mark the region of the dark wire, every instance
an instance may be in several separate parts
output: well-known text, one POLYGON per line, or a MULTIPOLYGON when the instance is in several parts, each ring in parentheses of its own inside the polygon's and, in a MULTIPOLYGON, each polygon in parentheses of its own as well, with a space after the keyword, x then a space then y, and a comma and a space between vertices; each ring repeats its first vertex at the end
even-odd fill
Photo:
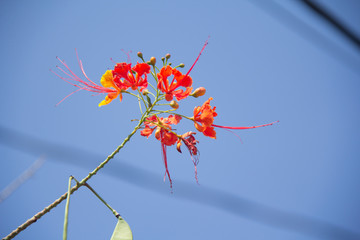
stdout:
POLYGON ((344 36, 349 40, 360 50, 360 40, 356 35, 356 34, 351 31, 346 27, 344 23, 343 23, 323 7, 316 3, 310 0, 298 0, 302 3, 315 13, 321 17, 325 20, 335 28, 344 36))
POLYGON ((325 36, 317 30, 311 25, 305 22, 291 12, 274 1, 268 0, 250 0, 249 2, 257 6, 269 14, 290 30, 296 33, 301 37, 306 40, 314 44, 318 49, 322 49, 324 52, 350 69, 355 73, 358 74, 360 69, 359 59, 345 51, 342 47, 337 44, 331 39, 325 36))

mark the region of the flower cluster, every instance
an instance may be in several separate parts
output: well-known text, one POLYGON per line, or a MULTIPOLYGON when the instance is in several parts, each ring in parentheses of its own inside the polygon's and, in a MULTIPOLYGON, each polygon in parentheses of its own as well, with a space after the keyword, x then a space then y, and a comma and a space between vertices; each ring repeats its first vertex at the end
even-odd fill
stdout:
POLYGON ((200 106, 196 106, 193 111, 193 114, 189 116, 181 114, 177 111, 180 105, 180 101, 190 96, 196 98, 205 95, 206 91, 204 87, 198 87, 193 92, 193 80, 189 74, 190 74, 207 44, 206 42, 195 61, 185 74, 177 69, 182 68, 186 65, 180 64, 174 68, 168 60, 172 57, 168 54, 162 58, 162 65, 160 69, 156 66, 156 57, 151 57, 149 61, 145 61, 141 52, 137 54, 142 61, 134 66, 130 63, 117 63, 112 70, 107 70, 101 78, 99 85, 90 80, 85 73, 81 61, 78 60, 82 72, 86 80, 83 80, 79 77, 68 67, 64 61, 59 60, 64 65, 65 69, 58 67, 66 76, 64 77, 56 74, 61 78, 79 89, 66 96, 63 100, 75 92, 82 90, 98 93, 102 93, 106 94, 105 99, 100 102, 98 106, 103 106, 108 104, 118 97, 122 102, 124 93, 135 97, 139 102, 141 117, 139 121, 139 125, 141 129, 141 135, 148 138, 153 134, 161 144, 162 155, 165 167, 165 177, 167 176, 172 187, 172 182, 169 171, 166 150, 168 146, 176 145, 176 149, 181 153, 181 147, 184 145, 189 152, 190 156, 195 168, 195 177, 197 182, 197 167, 199 160, 199 151, 197 147, 198 140, 195 139, 196 132, 189 131, 179 135, 174 128, 183 118, 192 121, 196 130, 205 136, 216 139, 216 128, 223 128, 233 130, 237 130, 255 128, 267 126, 274 124, 275 122, 258 126, 244 127, 234 127, 218 125, 214 124, 214 119, 217 115, 216 108, 209 104, 214 99, 210 97, 200 106), (148 75, 153 76, 154 84, 148 81, 148 75), (168 109, 163 109, 164 104, 168 109))

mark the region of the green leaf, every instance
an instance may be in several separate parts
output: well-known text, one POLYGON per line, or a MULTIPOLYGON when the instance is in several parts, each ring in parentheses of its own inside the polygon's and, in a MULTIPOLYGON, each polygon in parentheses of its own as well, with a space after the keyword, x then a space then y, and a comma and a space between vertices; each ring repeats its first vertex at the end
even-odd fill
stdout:
POLYGON ((111 240, 133 240, 133 237, 132 232, 128 224, 123 218, 119 217, 117 224, 112 235, 111 240))
POLYGON ((152 105, 152 103, 150 98, 147 94, 146 96, 148 104, 149 109, 152 105))

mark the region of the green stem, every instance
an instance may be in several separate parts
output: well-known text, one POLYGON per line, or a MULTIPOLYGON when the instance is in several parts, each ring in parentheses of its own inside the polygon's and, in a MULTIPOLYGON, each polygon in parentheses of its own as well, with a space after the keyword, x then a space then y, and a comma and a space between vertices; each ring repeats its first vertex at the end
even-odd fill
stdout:
MULTIPOLYGON (((172 109, 164 111, 160 110, 151 110, 154 112, 161 113, 159 114, 164 113, 169 113, 177 110, 175 109, 172 109)), ((175 113, 173 114, 178 115, 180 114, 175 114, 175 113)))
POLYGON ((127 91, 123 90, 121 91, 124 93, 126 93, 131 95, 139 99, 141 98, 139 96, 127 91))
POLYGON ((141 105, 140 99, 140 97, 138 100, 139 108, 142 115, 143 113, 141 105))
POLYGON ((137 90, 139 95, 144 104, 145 108, 147 108, 147 105, 142 95, 142 94, 138 88, 137 90))
POLYGON ((188 117, 184 115, 176 113, 172 113, 174 114, 182 117, 188 119, 192 121, 194 121, 194 119, 190 117, 188 117))
POLYGON ((171 104, 169 103, 159 104, 159 103, 155 105, 160 106, 165 106, 165 105, 169 106, 171 104))
POLYGON ((104 205, 108 207, 115 216, 116 218, 120 217, 120 214, 109 205, 92 187, 90 187, 90 185, 86 183, 83 185, 86 186, 89 190, 93 192, 95 196, 99 198, 100 201, 104 203, 104 205))
POLYGON ((68 188, 67 197, 65 209, 64 223, 63 234, 63 240, 67 240, 67 236, 68 222, 69 205, 70 201, 71 182, 73 178, 73 176, 71 176, 69 177, 68 188))
MULTIPOLYGON (((156 91, 157 90, 153 85, 148 82, 148 86, 149 85, 156 91)), ((155 97, 156 97, 153 93, 149 92, 151 94, 155 97)))

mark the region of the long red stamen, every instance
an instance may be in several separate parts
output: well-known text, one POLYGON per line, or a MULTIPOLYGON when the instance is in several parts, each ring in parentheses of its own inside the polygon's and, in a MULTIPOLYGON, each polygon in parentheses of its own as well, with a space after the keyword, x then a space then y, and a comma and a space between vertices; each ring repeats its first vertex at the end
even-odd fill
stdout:
POLYGON ((73 94, 81 90, 84 90, 80 88, 72 92, 66 96, 55 105, 56 107, 62 102, 73 94))
POLYGON ((86 74, 81 61, 78 56, 77 52, 76 51, 77 58, 81 71, 84 76, 86 80, 83 80, 74 73, 65 62, 58 57, 56 57, 63 65, 65 68, 65 70, 58 66, 56 66, 62 73, 66 75, 65 77, 61 76, 55 72, 50 69, 51 73, 52 72, 60 78, 70 84, 80 89, 78 89, 69 94, 65 97, 58 103, 57 102, 56 106, 58 105, 67 98, 73 94, 81 90, 84 90, 100 94, 101 93, 111 93, 118 92, 114 89, 108 88, 98 85, 88 78, 86 74))
POLYGON ((82 72, 86 79, 94 85, 98 85, 96 84, 91 80, 88 78, 85 72, 83 67, 82 62, 79 57, 78 54, 77 50, 76 49, 76 54, 79 65, 82 72))
POLYGON ((131 49, 129 52, 127 52, 123 49, 120 50, 125 54, 126 54, 127 58, 127 62, 130 63, 131 63, 131 60, 130 53, 132 53, 131 49))
POLYGON ((245 127, 235 127, 227 126, 223 126, 212 124, 211 126, 220 128, 229 129, 239 130, 250 129, 261 127, 269 126, 274 124, 275 123, 279 122, 280 121, 277 121, 267 124, 255 126, 245 127))
POLYGON ((202 48, 198 56, 193 64, 186 74, 185 77, 189 75, 195 65, 199 59, 203 51, 208 44, 208 40, 206 40, 205 43, 202 48))
MULTIPOLYGON (((166 175, 167 175, 169 180, 171 190, 172 188, 172 182, 168 168, 167 161, 166 149, 166 145, 165 144, 161 142, 162 154, 163 159, 165 168, 165 172, 166 170, 164 177, 164 182, 165 180, 166 175)), ((162 141, 162 135, 163 135, 161 132, 161 138, 160 138, 162 141)))

